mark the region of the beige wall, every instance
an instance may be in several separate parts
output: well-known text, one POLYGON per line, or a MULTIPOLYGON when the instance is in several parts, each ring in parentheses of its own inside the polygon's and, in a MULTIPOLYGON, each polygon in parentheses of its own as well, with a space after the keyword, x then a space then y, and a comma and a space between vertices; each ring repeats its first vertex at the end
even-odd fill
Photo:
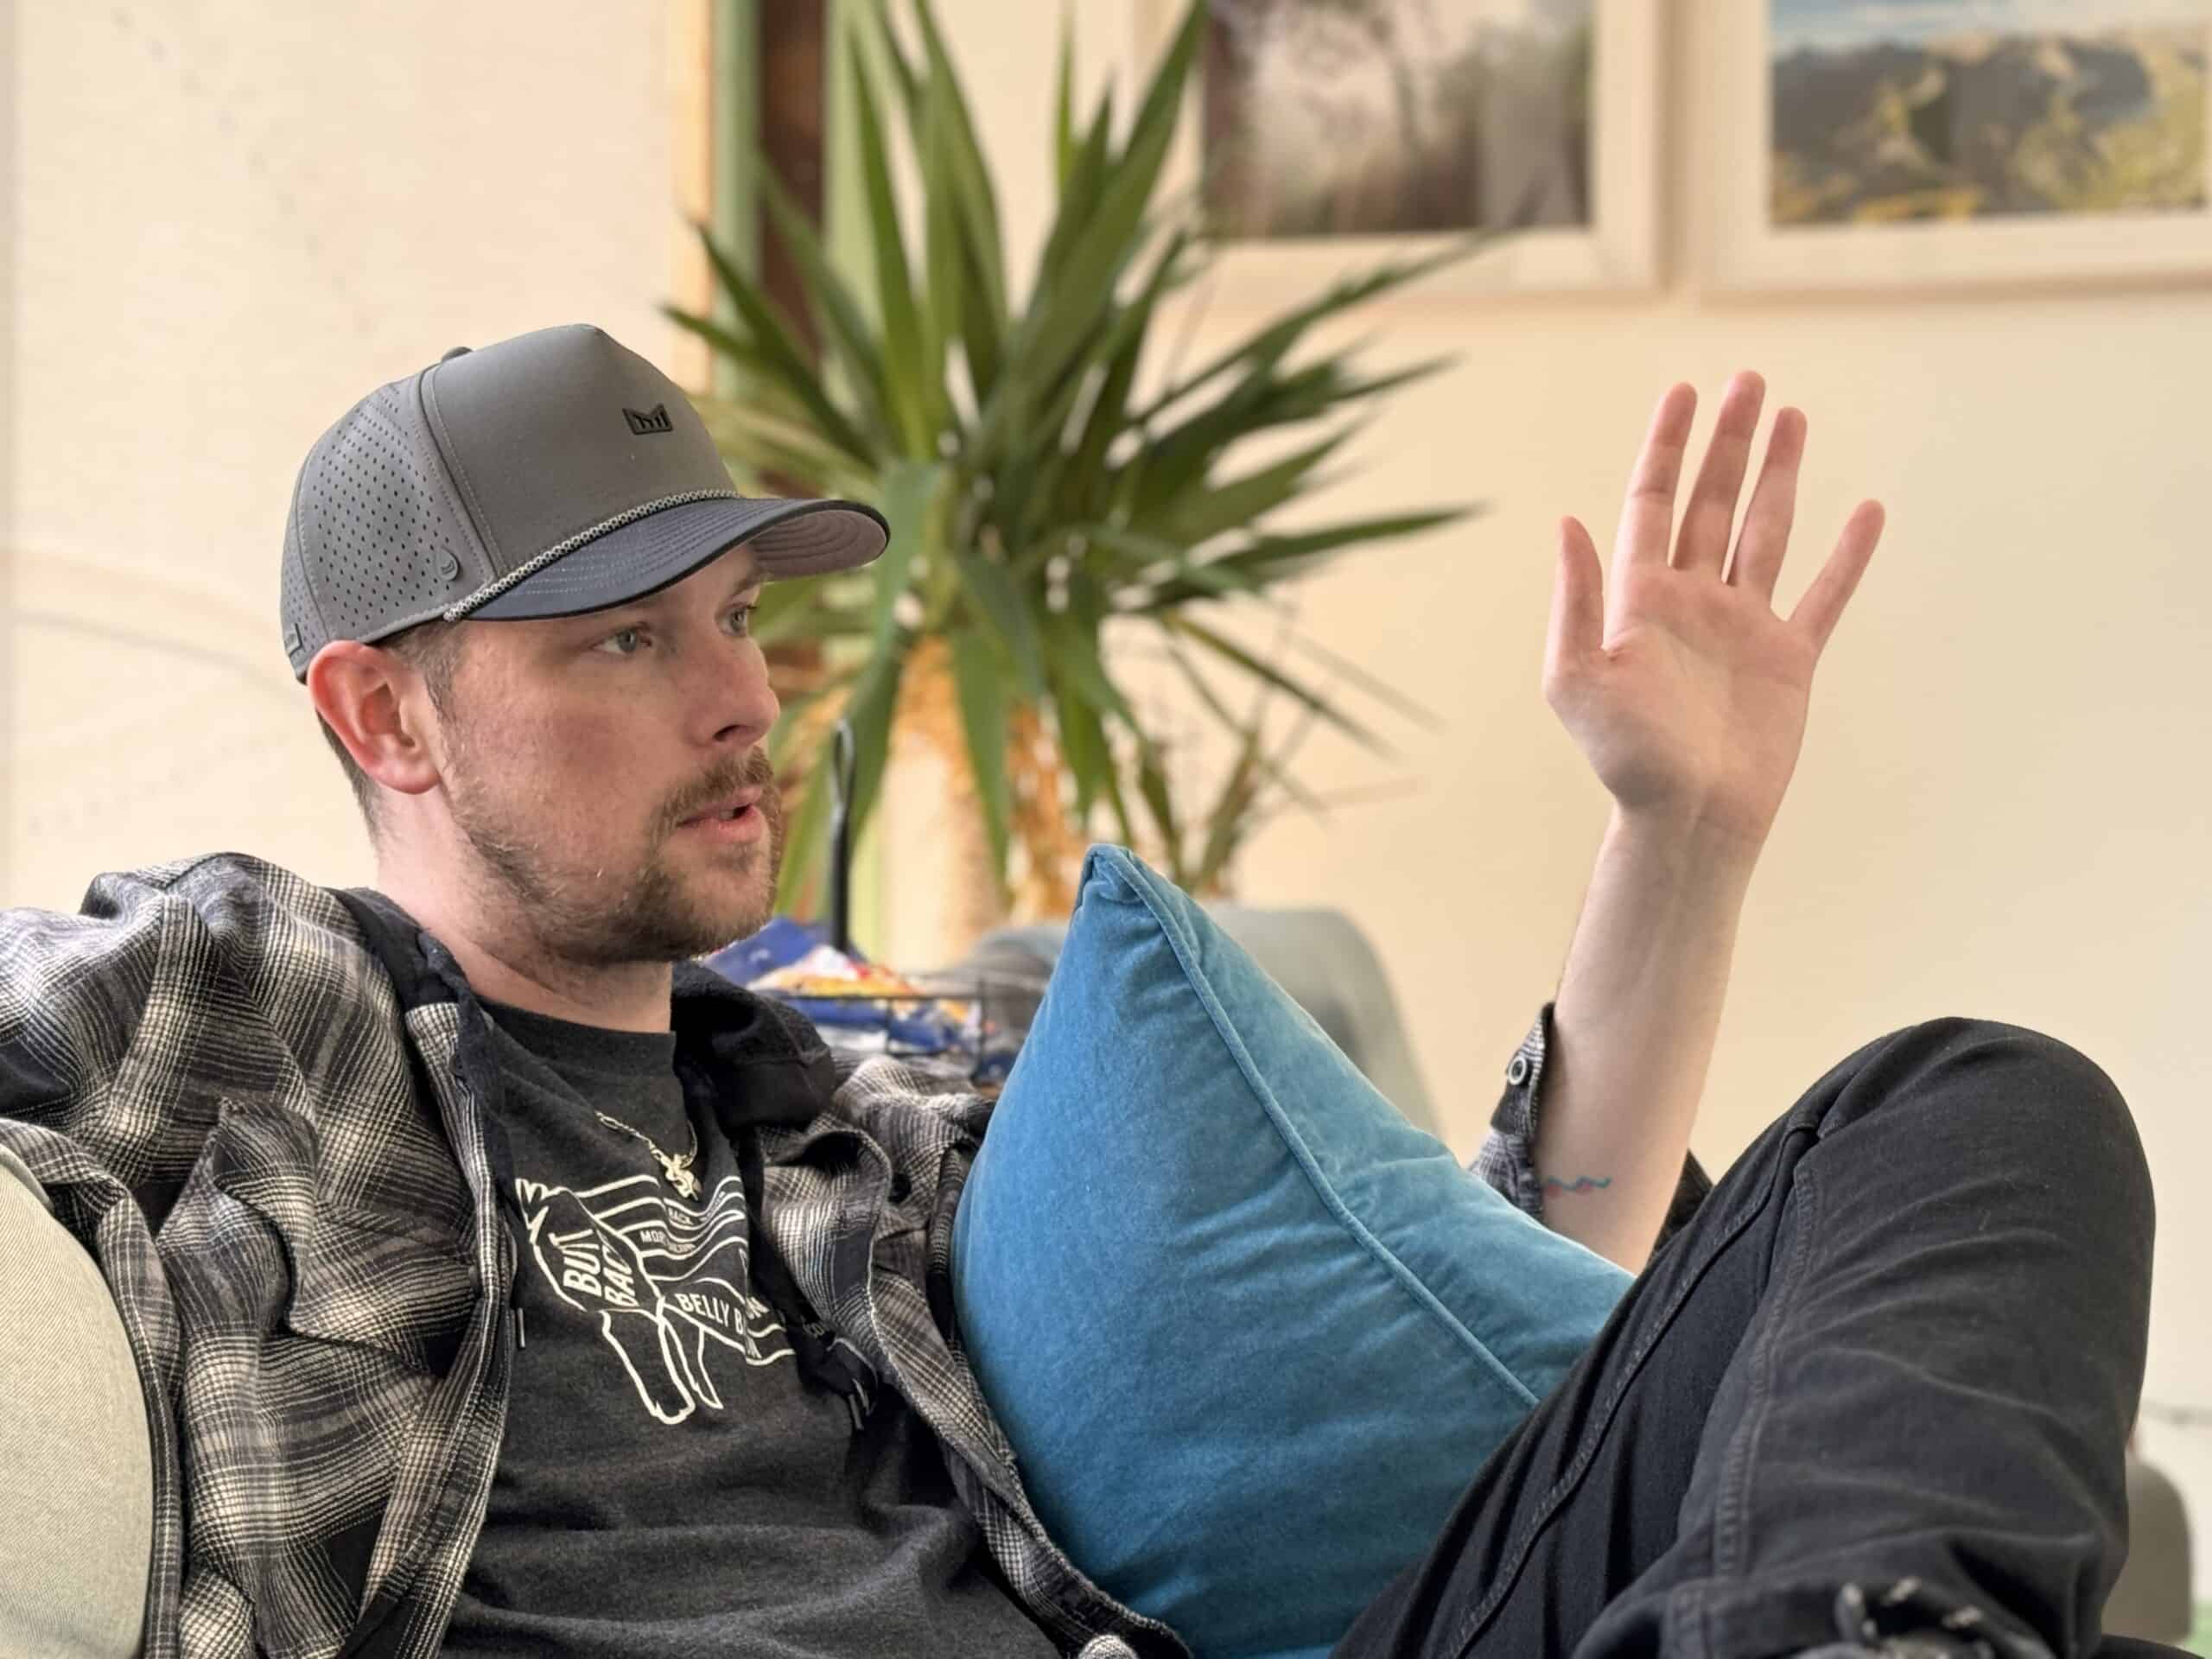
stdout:
MULTIPOLYGON (((2212 1406, 2212 1207, 2198 1197, 2212 1165, 2212 548, 2205 531, 2212 469, 2212 294, 2120 292, 1719 305, 1683 276, 1657 300, 1414 303, 1388 313, 1386 360, 1461 352, 1465 365, 1408 393, 1357 447, 1364 470, 1329 503, 1331 517, 1477 496, 1495 505, 1489 519, 1313 582, 1304 594, 1304 625, 1446 716, 1441 733, 1409 735, 1423 785, 1407 798, 1282 821, 1256 844, 1242 873, 1248 900, 1341 906, 1375 935, 1458 1150, 1473 1149, 1515 1041, 1556 983, 1605 816, 1605 798, 1538 691, 1558 514, 1581 514, 1608 543, 1624 474, 1658 392, 1686 377, 1714 398, 1731 370, 1753 365, 1811 416, 1813 442, 1799 541, 1777 598, 1793 606, 1856 499, 1882 497, 1893 526, 1824 662, 1797 782, 1754 885, 1695 1149, 1718 1168, 1839 1058, 1896 1027, 1955 1013, 2041 1027, 2097 1058, 2135 1106, 2162 1201, 2148 1399, 2212 1406)), ((1027 250, 1048 207, 1042 157, 1056 9, 944 0, 1027 250)), ((2201 1529, 2212 1533, 2212 1433, 2145 1421, 2143 1444, 2188 1484, 2201 1529)), ((1690 269, 1703 230, 1698 124, 1686 119, 1675 157, 1676 270, 1690 269)), ((1675 7, 1674 108, 1707 107, 1699 7, 1675 7)), ((1126 50, 1130 0, 1086 0, 1077 11, 1092 66, 1126 50)), ((1390 768, 1317 744, 1307 776, 1324 786, 1389 780, 1390 768)))
POLYGON ((12 653, 14 780, 0 823, 0 880, 7 902, 74 906, 92 874, 218 847, 253 850, 330 882, 367 880, 366 842, 278 643, 276 607, 283 522, 296 466, 320 430, 375 385, 408 374, 448 349, 559 322, 592 319, 663 364, 681 368, 657 306, 676 279, 674 137, 671 34, 688 8, 547 3, 283 5, 270 0, 175 0, 109 6, 17 0, 14 375, 5 395, 16 423, 12 653))

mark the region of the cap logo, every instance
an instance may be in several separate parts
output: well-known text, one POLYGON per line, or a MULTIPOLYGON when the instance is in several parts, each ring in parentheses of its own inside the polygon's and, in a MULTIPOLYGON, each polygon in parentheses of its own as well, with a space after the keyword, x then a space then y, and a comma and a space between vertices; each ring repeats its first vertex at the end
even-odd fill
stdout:
POLYGON ((625 407, 623 412, 630 429, 634 434, 642 435, 658 433, 673 433, 673 424, 664 403, 658 404, 651 412, 642 412, 625 407))
POLYGON ((442 549, 439 555, 439 568, 441 577, 449 582, 454 581, 461 574, 460 564, 450 550, 442 549))

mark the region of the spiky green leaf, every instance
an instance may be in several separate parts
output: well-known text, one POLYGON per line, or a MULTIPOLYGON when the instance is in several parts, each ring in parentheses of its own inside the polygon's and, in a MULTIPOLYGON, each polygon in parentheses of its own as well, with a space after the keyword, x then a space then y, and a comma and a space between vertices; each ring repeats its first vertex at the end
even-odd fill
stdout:
POLYGON ((849 378, 855 392, 865 405, 872 434, 879 449, 896 448, 897 432, 880 344, 857 296, 830 257, 810 219, 771 169, 760 168, 759 181, 772 218, 786 249, 798 267, 814 306, 822 339, 849 378))
POLYGON ((1122 155, 1109 168, 1094 208, 1051 274, 1050 286, 1016 335, 1016 353, 1034 355, 1037 372, 1047 378, 1057 376, 1080 340, 1090 330, 1143 239, 1141 234, 1182 107, 1188 75, 1209 21, 1204 5, 1194 5, 1149 84, 1122 155))
POLYGON ((1306 487, 1316 468, 1340 448, 1351 434, 1344 430, 1271 464, 1236 478, 1222 481, 1206 481, 1137 521, 1141 524, 1155 524, 1165 538, 1197 548, 1228 531, 1246 527, 1297 497, 1306 487))
POLYGON ((1395 751, 1374 731, 1344 714, 1338 707, 1230 639, 1191 616, 1166 612, 1160 620, 1171 631, 1199 644, 1266 684, 1282 692, 1371 751, 1394 756, 1395 751))
POLYGON ((920 458, 934 454, 937 424, 934 406, 942 396, 942 372, 932 373, 925 352, 924 325, 917 303, 882 122, 864 54, 856 38, 850 46, 855 120, 859 130, 861 181, 884 341, 884 356, 890 392, 906 454, 920 458))
POLYGON ((1076 71, 1072 10, 1068 0, 1063 0, 1054 104, 1053 141, 1055 192, 1064 196, 1076 162, 1077 151, 1073 129, 1073 85, 1076 71))
POLYGON ((1262 326, 1199 368, 1162 390, 1139 418, 1148 421, 1233 371, 1262 360, 1278 362, 1314 326, 1469 257, 1497 242, 1497 233, 1485 230, 1458 238, 1430 253, 1414 258, 1387 261, 1357 275, 1340 279, 1312 301, 1262 326))
POLYGON ((931 86, 944 88, 944 116, 948 126, 949 171, 973 261, 973 273, 981 283, 988 313, 1002 327, 1007 304, 1003 258, 1003 238, 997 200, 988 163, 976 133, 971 107, 930 0, 916 0, 929 65, 931 86))
POLYGON ((1471 517, 1480 509, 1471 506, 1355 520, 1298 534, 1256 537, 1244 545, 1203 561, 1197 561, 1146 597, 1136 608, 1148 612, 1167 609, 1226 590, 1262 588, 1306 575, 1355 546, 1375 542, 1398 542, 1471 517))
POLYGON ((1026 699, 1038 702, 1046 696, 1046 676, 1037 625, 1026 594, 1016 586, 1004 564, 956 540, 949 549, 962 576, 963 591, 974 601, 976 610, 995 632, 1014 668, 1018 686, 1026 699))
POLYGON ((886 475, 879 505, 890 530, 886 549, 871 569, 875 585, 872 628, 874 651, 880 652, 891 648, 899 626, 898 605, 908 594, 909 575, 918 555, 927 555, 937 541, 933 521, 947 471, 940 462, 906 460, 894 464, 886 475))
POLYGON ((1011 804, 1007 768, 1008 737, 1007 677, 1001 653, 984 629, 971 627, 955 631, 950 642, 956 687, 971 770, 993 855, 993 870, 1002 883, 1007 870, 1011 837, 1011 804))
POLYGON ((850 824, 852 836, 856 842, 879 804, 882 776, 887 758, 891 724, 907 658, 902 643, 873 655, 845 706, 844 717, 854 729, 855 766, 850 824))
POLYGON ((667 304, 661 308, 664 315, 701 337, 733 362, 766 376, 805 408, 827 438, 862 468, 874 463, 878 452, 855 423, 830 400, 785 325, 772 313, 766 301, 729 266, 718 249, 712 251, 723 287, 743 319, 747 333, 742 336, 709 319, 667 304))

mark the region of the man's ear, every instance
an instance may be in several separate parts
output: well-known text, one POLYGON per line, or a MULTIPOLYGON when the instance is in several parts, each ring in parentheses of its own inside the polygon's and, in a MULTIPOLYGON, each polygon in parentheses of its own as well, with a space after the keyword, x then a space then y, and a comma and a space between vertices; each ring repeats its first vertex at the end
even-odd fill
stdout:
POLYGON ((356 641, 334 641, 321 649, 308 668, 306 684, 315 709, 365 774, 387 788, 404 794, 423 794, 442 781, 432 701, 420 673, 396 653, 356 641))

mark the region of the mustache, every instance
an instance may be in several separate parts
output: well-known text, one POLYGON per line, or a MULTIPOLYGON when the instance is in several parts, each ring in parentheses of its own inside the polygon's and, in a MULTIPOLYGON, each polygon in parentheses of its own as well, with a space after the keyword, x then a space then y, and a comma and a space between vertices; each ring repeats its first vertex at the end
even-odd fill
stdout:
POLYGON ((672 827, 742 788, 758 788, 762 791, 764 807, 775 791, 773 768, 764 749, 755 749, 741 763, 719 769, 687 794, 686 798, 669 810, 666 821, 672 827))

